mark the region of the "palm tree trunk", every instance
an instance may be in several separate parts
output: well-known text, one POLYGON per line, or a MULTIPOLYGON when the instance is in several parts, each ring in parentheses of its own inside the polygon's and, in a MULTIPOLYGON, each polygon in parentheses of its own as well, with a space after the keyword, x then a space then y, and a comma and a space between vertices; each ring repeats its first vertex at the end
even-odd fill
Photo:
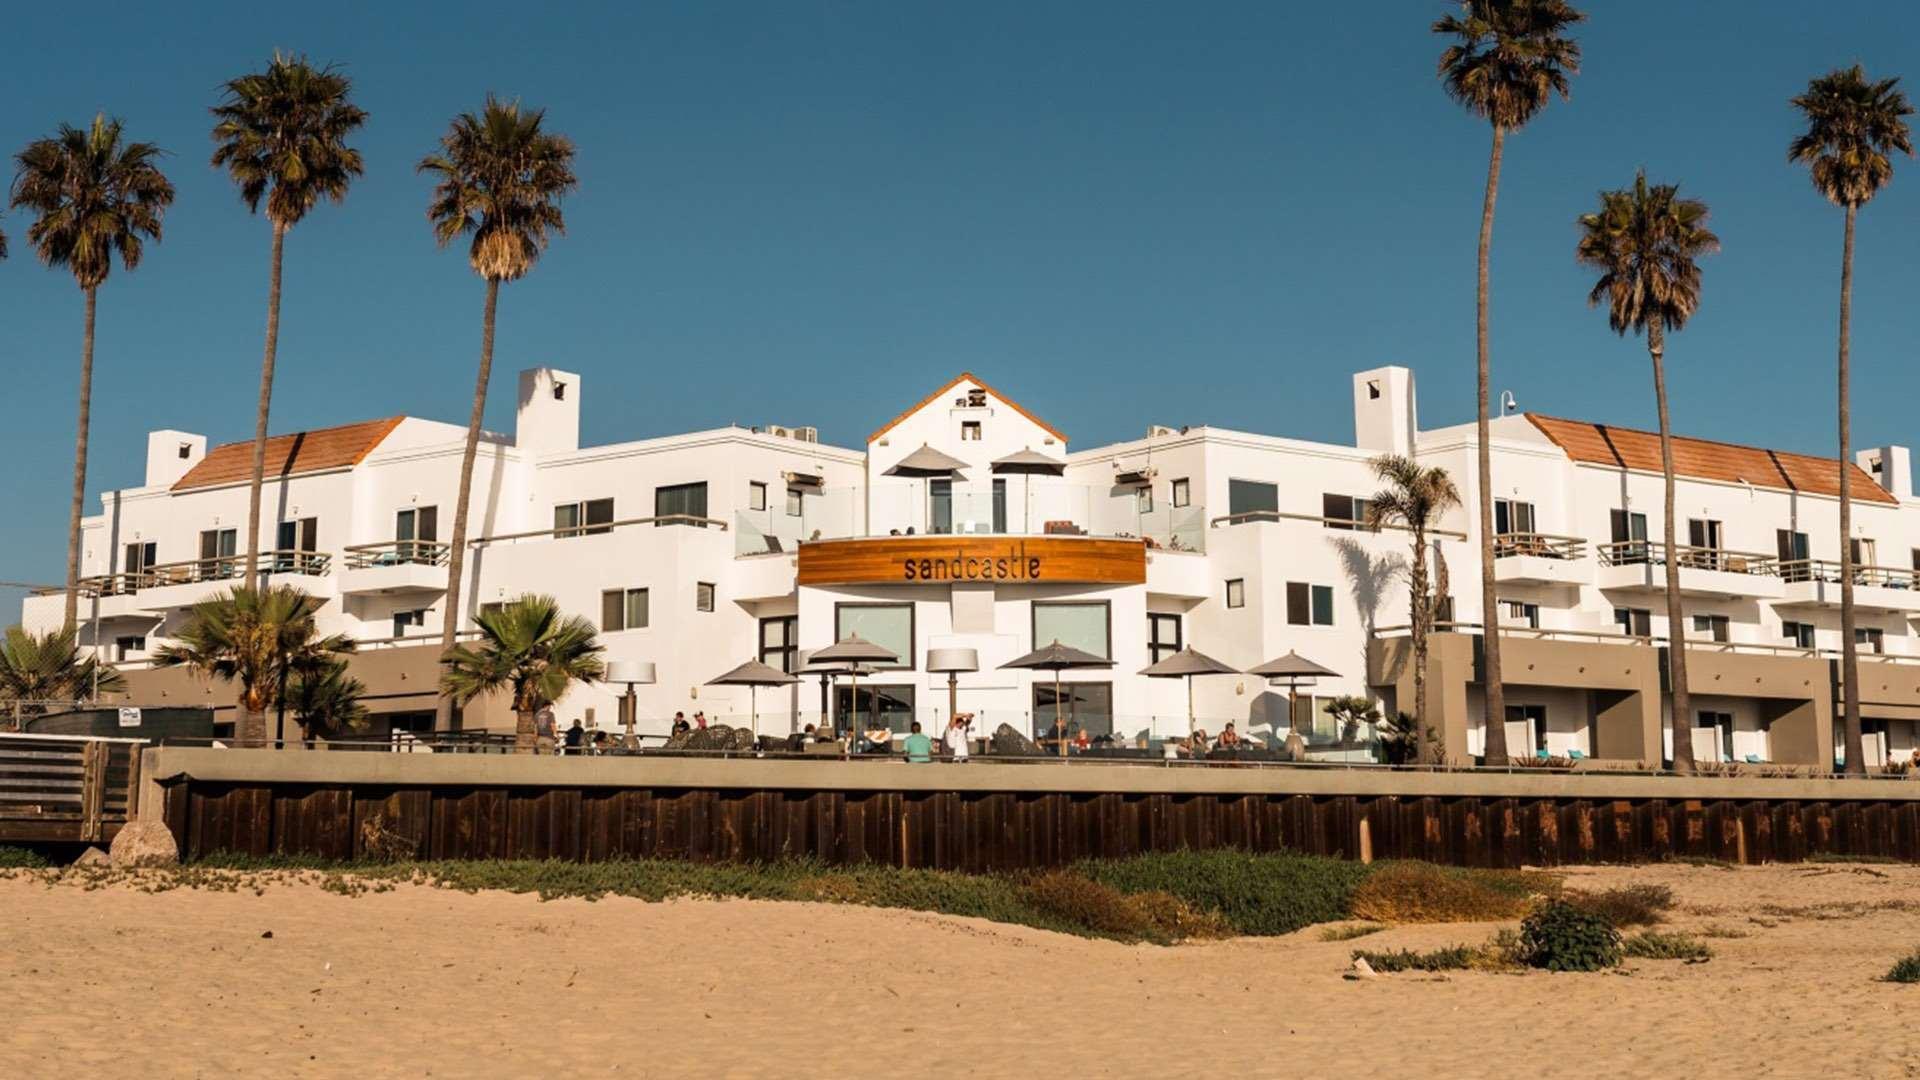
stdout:
MULTIPOLYGON (((441 645, 443 654, 455 646, 460 616, 462 578, 464 567, 471 485, 492 366, 499 281, 489 277, 485 297, 481 353, 464 447, 448 556, 448 579, 441 645)), ((436 730, 451 730, 454 726, 454 704, 451 697, 442 695, 437 706, 436 730)), ((531 724, 530 714, 523 714, 522 721, 531 724)), ((524 752, 533 752, 529 741, 524 752)))
POLYGON ((1414 702, 1412 712, 1415 719, 1415 762, 1426 765, 1430 758, 1427 734, 1427 706, 1428 633, 1430 626, 1430 606, 1428 600, 1427 568, 1424 532, 1416 528, 1413 534, 1412 568, 1410 582, 1410 620, 1414 659, 1414 702))
POLYGON ((1664 334, 1661 320, 1656 315, 1648 321, 1647 332, 1657 401, 1664 491, 1663 526, 1663 544, 1667 602, 1671 704, 1672 755, 1674 771, 1691 774, 1695 768, 1691 740, 1692 727, 1687 676, 1684 615, 1680 589, 1680 565, 1677 557, 1675 520, 1676 490, 1669 411, 1664 368, 1664 334))
MULTIPOLYGON (((97 286, 85 289, 83 342, 78 399, 74 473, 71 493, 63 626, 71 631, 77 626, 77 612, 81 525, 84 507, 86 478, 90 433, 90 405, 94 347, 97 286)), ((100 655, 97 640, 93 645, 96 658, 100 655)))
POLYGON ((1500 646, 1499 613, 1496 591, 1493 492, 1490 443, 1489 272, 1490 249, 1505 130, 1496 124, 1494 128, 1478 247, 1477 306, 1477 456, 1483 640, 1484 754, 1487 765, 1506 765, 1509 754, 1504 726, 1505 708, 1500 646))
POLYGON ((1859 675, 1852 549, 1850 415, 1850 323, 1852 275, 1857 205, 1849 204, 1846 209, 1839 321, 1838 372, 1839 504, 1842 664, 1844 731, 1844 772, 1861 776, 1866 772, 1860 708, 1859 675))
POLYGON ((534 711, 522 709, 517 711, 514 753, 519 754, 535 754, 537 746, 537 731, 534 711))
POLYGON ((286 228, 275 221, 272 233, 267 323, 257 403, 249 498, 244 583, 251 587, 264 586, 264 574, 257 578, 262 492, 269 413, 277 351, 277 340, 281 293, 283 245, 286 228))
POLYGON ((251 707, 243 701, 240 706, 236 726, 235 741, 238 746, 245 748, 263 746, 266 741, 266 713, 264 709, 251 707))

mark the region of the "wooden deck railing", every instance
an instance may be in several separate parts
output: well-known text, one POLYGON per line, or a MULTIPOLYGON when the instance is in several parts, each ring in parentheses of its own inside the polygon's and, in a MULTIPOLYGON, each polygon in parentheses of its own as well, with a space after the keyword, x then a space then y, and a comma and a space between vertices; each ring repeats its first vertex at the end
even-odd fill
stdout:
MULTIPOLYGON (((1732 551, 1719 548, 1675 545, 1674 554, 1680 568, 1708 570, 1729 573, 1768 576, 1780 576, 1780 562, 1776 557, 1759 553, 1732 551)), ((1655 541, 1631 540, 1598 545, 1603 566, 1642 565, 1664 566, 1667 562, 1666 544, 1655 541)))
MULTIPOLYGON (((245 558, 240 556, 222 556, 154 565, 134 570, 82 578, 79 583, 80 590, 87 595, 102 596, 128 595, 142 590, 172 585, 237 580, 244 576, 245 558)), ((259 565, 267 574, 296 574, 306 576, 324 576, 331 565, 331 554, 321 552, 286 550, 273 550, 259 553, 259 565)))

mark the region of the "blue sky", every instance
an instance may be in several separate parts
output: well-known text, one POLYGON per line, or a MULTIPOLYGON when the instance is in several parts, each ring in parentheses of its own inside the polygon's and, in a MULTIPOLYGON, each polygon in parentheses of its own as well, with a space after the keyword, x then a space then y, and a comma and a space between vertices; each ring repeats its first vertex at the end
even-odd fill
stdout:
MULTIPOLYGON (((514 370, 540 362, 580 371, 587 383, 585 439, 606 442, 734 422, 808 424, 846 445, 960 369, 972 369, 1091 447, 1161 424, 1206 423, 1309 438, 1349 439, 1348 374, 1390 361, 1415 368, 1428 426, 1472 417, 1474 243, 1488 132, 1440 93, 1430 23, 1444 3, 790 3, 332 5, 322 17, 295 5, 132 5, 82 51, 62 46, 72 12, 39 4, 12 12, 0 57, 8 74, 0 150, 106 110, 167 149, 179 199, 142 269, 112 278, 100 294, 91 490, 138 483, 146 430, 176 426, 228 442, 249 436, 263 321, 268 232, 208 165, 207 109, 223 79, 258 67, 276 46, 345 64, 372 119, 360 141, 369 168, 344 205, 317 210, 288 241, 276 432, 403 412, 458 422, 466 412, 483 293, 458 254, 436 250, 422 217, 429 184, 411 168, 454 115, 493 91, 542 107, 579 145, 580 192, 565 205, 570 229, 530 278, 503 291, 490 427, 510 427, 514 370)), ((1583 303, 1591 276, 1573 263, 1574 217, 1639 167, 1709 202, 1726 250, 1706 263, 1703 310, 1669 345, 1676 426, 1693 434, 1829 453, 1841 218, 1783 158, 1796 121, 1786 102, 1811 76, 1858 59, 1874 74, 1920 74, 1920 8, 1876 1, 1684 3, 1615 0, 1580 30, 1587 61, 1573 93, 1509 142, 1493 263, 1495 381, 1529 408, 1621 424, 1652 423, 1646 353, 1583 303)), ((13 497, 0 525, 0 578, 54 581, 61 573, 82 300, 70 277, 38 267, 9 212, 13 258, 0 266, 0 435, 13 497)), ((1862 213, 1855 310, 1856 442, 1918 442, 1915 287, 1920 168, 1904 161, 1892 187, 1862 213)))

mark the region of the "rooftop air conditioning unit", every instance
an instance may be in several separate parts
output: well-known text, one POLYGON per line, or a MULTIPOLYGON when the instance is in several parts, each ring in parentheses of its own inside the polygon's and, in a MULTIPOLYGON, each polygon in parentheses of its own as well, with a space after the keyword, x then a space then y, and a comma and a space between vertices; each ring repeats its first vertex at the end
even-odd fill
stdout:
POLYGON ((1148 438, 1171 436, 1181 433, 1173 427, 1162 425, 1150 425, 1147 432, 1148 438))
POLYGON ((804 426, 793 429, 792 436, 795 440, 816 444, 819 440, 818 428, 811 426, 804 426))
POLYGON ((789 438, 792 437, 792 430, 786 427, 778 425, 768 425, 765 429, 766 433, 773 436, 789 438))

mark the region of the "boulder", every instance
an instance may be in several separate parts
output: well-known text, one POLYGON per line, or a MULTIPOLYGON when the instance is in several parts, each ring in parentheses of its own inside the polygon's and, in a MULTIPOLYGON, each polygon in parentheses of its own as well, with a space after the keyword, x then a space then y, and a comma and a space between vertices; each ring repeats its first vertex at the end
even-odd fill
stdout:
POLYGON ((664 745, 664 749, 673 750, 686 750, 695 733, 693 730, 689 730, 675 733, 669 736, 664 745))
POLYGON ((1003 722, 995 729, 990 738, 990 751, 993 755, 1034 757, 1044 755, 1044 751, 1033 741, 1003 722))
POLYGON ((136 820, 127 823, 117 834, 110 847, 111 864, 117 867, 165 866, 177 864, 179 860, 178 844, 169 829, 158 820, 136 820))
POLYGON ((733 728, 723 724, 712 724, 704 729, 694 729, 684 749, 699 751, 719 751, 733 748, 733 728))
POLYGON ((108 854, 97 846, 89 846, 74 860, 72 865, 78 867, 89 867, 98 866, 103 867, 111 865, 111 860, 108 854))
POLYGON ((757 749, 757 741, 751 729, 743 727, 733 729, 731 748, 738 751, 752 751, 757 749))

